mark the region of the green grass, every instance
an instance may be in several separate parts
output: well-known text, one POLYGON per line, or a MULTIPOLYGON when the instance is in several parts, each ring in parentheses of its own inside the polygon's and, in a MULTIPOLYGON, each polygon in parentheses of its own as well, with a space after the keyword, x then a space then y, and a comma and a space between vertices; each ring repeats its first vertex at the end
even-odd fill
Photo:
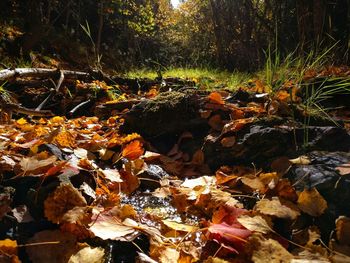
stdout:
MULTIPOLYGON (((195 81, 200 88, 208 89, 221 88, 226 88, 232 90, 236 89, 241 86, 246 84, 252 76, 250 74, 243 72, 234 72, 222 71, 214 69, 187 68, 186 68, 171 68, 161 73, 164 78, 180 78, 195 81)), ((153 70, 143 69, 135 70, 126 73, 124 76, 130 78, 147 78, 154 79, 158 76, 157 72, 153 70)))

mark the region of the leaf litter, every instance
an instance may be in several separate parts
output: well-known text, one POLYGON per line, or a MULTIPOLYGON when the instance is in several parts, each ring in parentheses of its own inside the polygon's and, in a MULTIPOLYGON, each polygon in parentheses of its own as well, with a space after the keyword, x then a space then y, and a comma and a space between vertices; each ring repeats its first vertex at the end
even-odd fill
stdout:
MULTIPOLYGON (((13 123, 0 126, 1 146, 0 172, 5 181, 18 180, 34 180, 27 193, 28 203, 19 205, 13 202, 13 193, 0 193, 1 225, 7 215, 12 217, 20 224, 42 220, 50 223, 55 228, 37 230, 23 243, 13 236, 0 241, 0 260, 7 262, 20 262, 18 250, 24 247, 31 262, 108 262, 108 246, 117 242, 131 243, 139 262, 309 262, 335 262, 349 259, 350 218, 342 216, 337 219, 335 233, 327 246, 318 234, 313 238, 318 230, 316 226, 306 223, 321 218, 328 208, 327 202, 316 188, 306 189, 300 192, 283 176, 292 165, 307 165, 311 162, 305 155, 294 159, 281 158, 273 164, 277 171, 265 171, 249 166, 223 166, 210 173, 206 167, 206 156, 200 147, 190 154, 181 150, 181 146, 194 137, 190 132, 184 133, 167 154, 158 152, 136 132, 124 134, 119 129, 124 117, 115 115, 105 120, 94 117, 84 117, 69 119, 60 116, 36 121, 22 118, 13 123), (151 177, 147 171, 154 164, 159 165, 167 175, 163 178, 151 177), (308 233, 309 241, 297 243, 297 233, 308 233), (155 182, 157 187, 147 190, 147 182, 155 182), (135 244, 141 238, 143 245, 135 244)), ((207 97, 201 114, 216 135, 222 147, 230 149, 238 143, 237 134, 263 114, 267 114, 262 104, 252 103, 243 107, 230 103, 224 93, 212 92, 207 97), (231 119, 226 121, 221 112, 229 112, 231 119)), ((341 166, 337 168, 344 177, 349 171, 341 166)), ((286 96, 279 94, 277 100, 285 100, 286 96)))

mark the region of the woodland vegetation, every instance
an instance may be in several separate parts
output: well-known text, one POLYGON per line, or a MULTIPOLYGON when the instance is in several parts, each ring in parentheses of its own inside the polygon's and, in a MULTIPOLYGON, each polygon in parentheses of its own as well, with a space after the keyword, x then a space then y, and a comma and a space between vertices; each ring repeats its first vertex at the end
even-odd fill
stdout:
POLYGON ((0 262, 106 263, 131 262, 159 263, 296 262, 350 262, 350 0, 182 0, 175 8, 171 0, 0 0, 0 262))

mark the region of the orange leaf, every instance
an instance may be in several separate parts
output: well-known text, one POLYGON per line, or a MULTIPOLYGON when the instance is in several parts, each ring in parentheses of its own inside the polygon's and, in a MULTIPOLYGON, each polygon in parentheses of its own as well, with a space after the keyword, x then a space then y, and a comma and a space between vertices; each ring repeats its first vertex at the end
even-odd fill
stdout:
POLYGON ((211 101, 218 104, 224 104, 224 102, 222 98, 221 94, 220 94, 217 92, 212 92, 208 97, 210 101, 211 101))
POLYGON ((136 140, 133 141, 127 145, 126 145, 122 151, 122 156, 130 160, 134 160, 139 158, 139 157, 143 155, 144 150, 140 141, 136 140))

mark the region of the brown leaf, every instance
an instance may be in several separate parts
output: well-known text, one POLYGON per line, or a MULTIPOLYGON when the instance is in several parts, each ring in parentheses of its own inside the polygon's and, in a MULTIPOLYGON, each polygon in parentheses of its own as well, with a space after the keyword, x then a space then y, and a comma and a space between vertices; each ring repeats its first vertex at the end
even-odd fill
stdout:
POLYGON ((87 205, 86 201, 79 191, 70 184, 63 184, 58 186, 55 191, 50 194, 44 203, 44 212, 47 219, 54 223, 60 223, 65 213, 77 206, 79 207, 83 207, 87 205))
POLYGON ((35 243, 43 243, 44 245, 29 246, 26 247, 26 251, 29 257, 32 262, 41 263, 48 263, 46 262, 55 263, 66 263, 72 255, 76 253, 79 249, 76 239, 72 234, 68 233, 64 233, 59 230, 44 230, 46 231, 37 232, 32 238, 28 240, 28 244, 35 243), (49 243, 46 246, 45 243, 49 243))
POLYGON ((282 218, 294 220, 300 215, 299 211, 292 209, 289 207, 285 205, 283 205, 277 197, 273 197, 272 200, 264 199, 258 201, 255 207, 256 210, 263 214, 268 215, 275 216, 279 218, 282 218))
POLYGON ((210 118, 208 122, 209 126, 216 131, 221 131, 224 125, 220 115, 218 114, 215 115, 211 117, 210 118))
POLYGON ((225 137, 220 141, 222 146, 226 148, 228 148, 234 146, 236 143, 236 138, 235 136, 231 136, 229 137, 225 137))
POLYGON ((305 189, 304 191, 299 194, 298 203, 298 207, 304 212, 312 216, 317 217, 323 214, 324 212, 327 208, 327 203, 325 199, 319 193, 316 188, 313 188, 310 190, 305 189))
POLYGON ((252 258, 251 260, 255 263, 288 263, 292 262, 293 256, 279 243, 275 240, 271 239, 266 240, 262 238, 258 238, 260 239, 254 239, 253 242, 255 243, 256 247, 253 252, 252 258))
POLYGON ((350 247, 350 219, 349 217, 341 216, 336 220, 336 233, 338 242, 342 245, 349 245, 350 247))

